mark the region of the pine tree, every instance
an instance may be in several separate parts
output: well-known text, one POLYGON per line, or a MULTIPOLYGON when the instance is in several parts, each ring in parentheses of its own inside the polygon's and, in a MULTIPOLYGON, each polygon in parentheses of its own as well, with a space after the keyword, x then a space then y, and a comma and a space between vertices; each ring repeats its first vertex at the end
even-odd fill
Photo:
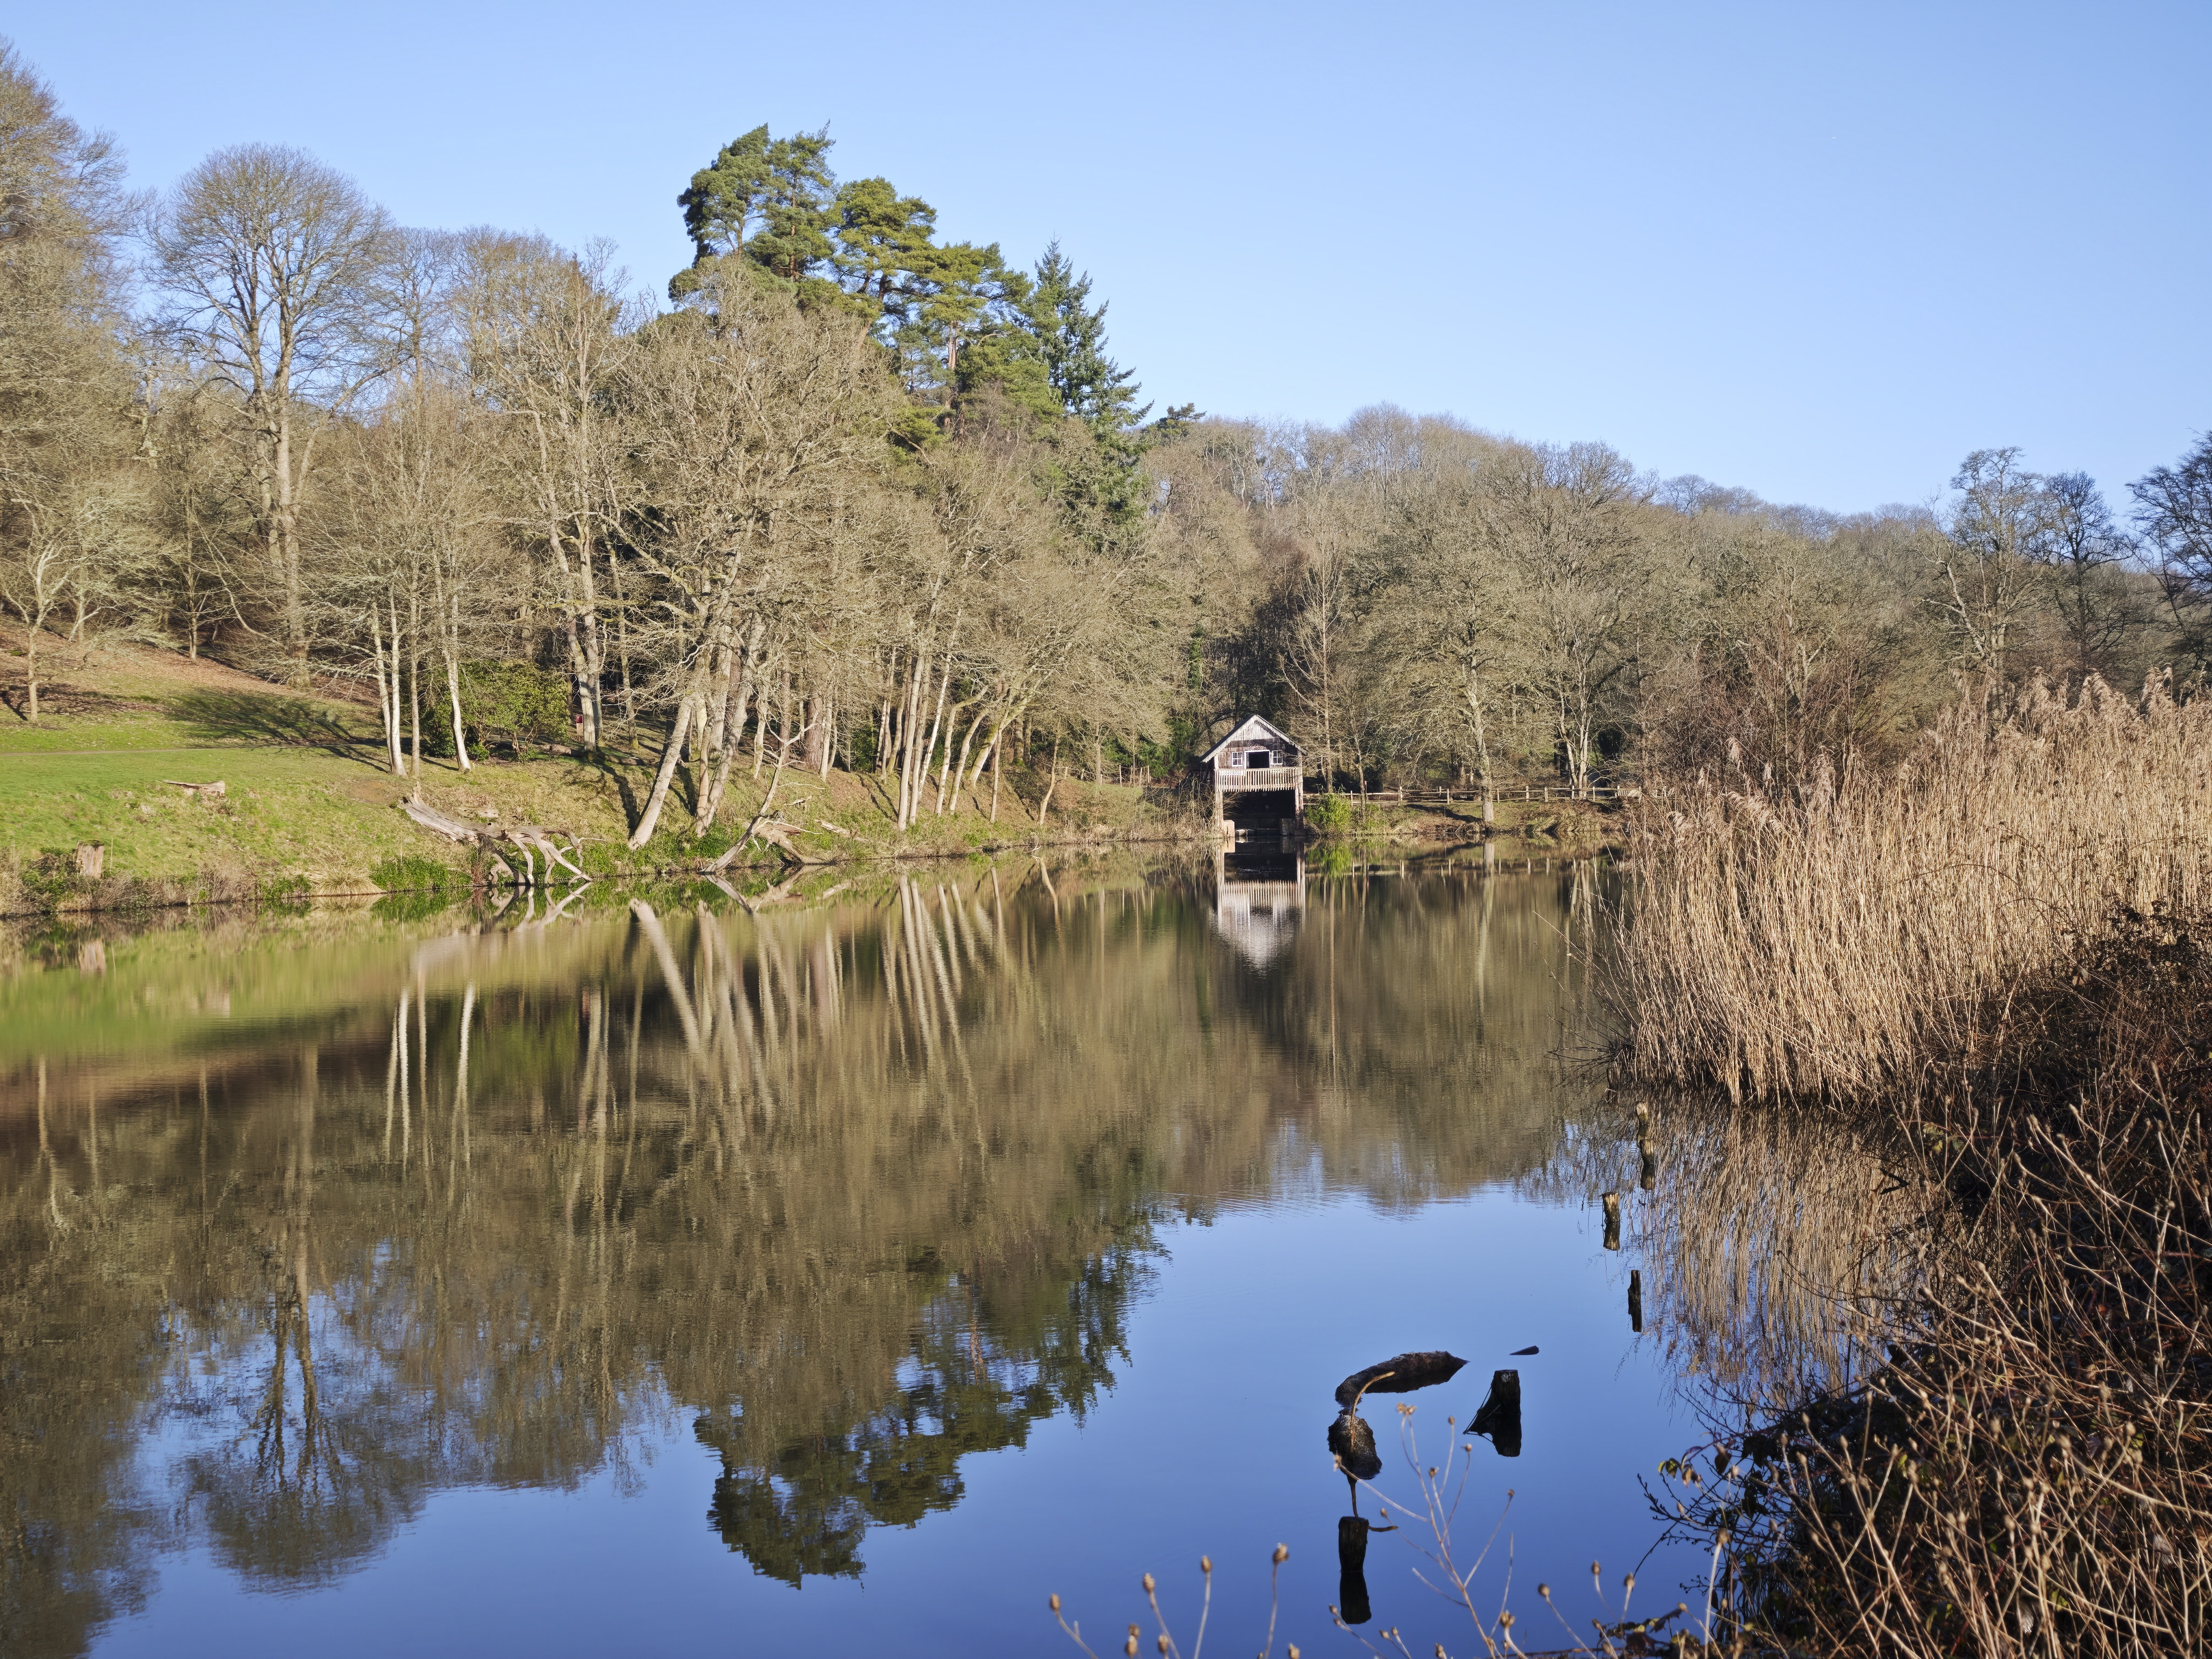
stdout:
POLYGON ((803 301, 823 280, 817 274, 836 252, 830 240, 834 178, 826 158, 834 143, 825 129, 775 140, 765 124, 725 144, 710 166, 697 172, 678 199, 695 247, 695 263, 670 280, 670 298, 680 301, 704 288, 708 274, 726 259, 742 258, 743 266, 763 270, 799 289, 803 301))

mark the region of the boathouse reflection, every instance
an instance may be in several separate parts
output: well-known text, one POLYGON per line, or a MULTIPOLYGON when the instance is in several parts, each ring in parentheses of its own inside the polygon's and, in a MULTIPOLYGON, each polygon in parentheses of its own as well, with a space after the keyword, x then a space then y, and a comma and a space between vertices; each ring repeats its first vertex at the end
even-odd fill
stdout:
POLYGON ((1214 923, 1224 938, 1254 967, 1266 968, 1291 948, 1304 912, 1306 873, 1303 852, 1288 835, 1241 842, 1235 851, 1216 850, 1214 923))

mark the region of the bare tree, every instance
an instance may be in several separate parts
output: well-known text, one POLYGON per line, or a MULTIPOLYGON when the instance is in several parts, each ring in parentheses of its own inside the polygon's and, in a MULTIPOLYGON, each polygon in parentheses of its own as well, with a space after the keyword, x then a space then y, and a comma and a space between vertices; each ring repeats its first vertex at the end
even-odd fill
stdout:
POLYGON ((607 246, 599 243, 574 256, 543 240, 478 232, 468 239, 461 300, 470 361, 477 387, 507 428, 501 450, 516 495, 514 521, 544 549, 552 600, 562 621, 578 732, 586 747, 597 750, 605 742, 604 685, 607 658, 601 573, 615 554, 610 538, 618 497, 623 432, 608 398, 635 343, 607 246))
POLYGON ((2041 477, 2021 467, 2017 447, 1972 452, 1951 483, 1960 495, 1951 509, 1938 566, 1938 609, 1946 616, 1966 659, 1990 676, 2002 679, 2017 624, 2039 603, 2047 573, 2031 554, 2045 532, 2049 502, 2041 477))
POLYGON ((118 564, 131 547, 137 526, 132 481, 121 472, 130 453, 129 380, 118 346, 120 322, 113 300, 112 234, 120 209, 118 165, 106 140, 82 132, 11 48, 0 41, 0 599, 25 626, 27 718, 40 714, 41 640, 59 611, 74 610, 73 635, 81 640, 94 613, 114 594, 118 564))
POLYGON ((301 568, 302 517, 323 434, 391 364, 390 342, 375 327, 388 296, 384 285, 395 247, 390 221, 349 179, 296 149, 256 144, 219 151, 187 173, 148 222, 152 273, 168 301, 164 319, 233 395, 244 421, 262 545, 292 682, 304 684, 308 672, 308 611, 301 568))
POLYGON ((813 530, 866 458, 881 454, 891 420, 890 388, 879 358, 858 323, 838 316, 804 316, 783 297, 732 288, 712 313, 681 312, 658 323, 626 367, 617 394, 631 422, 634 491, 627 510, 639 574, 649 586, 653 637, 672 708, 668 738, 629 846, 641 848, 652 837, 688 743, 703 743, 715 702, 726 707, 751 653, 750 623, 761 621, 771 657, 788 635, 813 530))

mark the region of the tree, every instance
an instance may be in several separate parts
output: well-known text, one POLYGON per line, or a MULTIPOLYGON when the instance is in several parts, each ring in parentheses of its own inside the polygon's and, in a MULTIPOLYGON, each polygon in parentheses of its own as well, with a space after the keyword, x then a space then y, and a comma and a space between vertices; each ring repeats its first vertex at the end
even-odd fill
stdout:
POLYGON ((2174 466, 2159 466, 2129 487, 2135 499, 2133 516, 2146 541, 2158 552, 2168 603, 2201 661, 2212 659, 2212 643, 2203 619, 2208 602, 2212 602, 2212 435, 2206 435, 2174 466))
POLYGON ((2046 533, 2049 502, 2041 477, 2020 467, 2018 447, 1972 452, 1950 483, 1960 495, 1950 513, 1938 566, 1940 589, 1936 605, 1948 618, 1965 658, 1991 677, 2002 680, 2015 628, 2039 602, 2045 573, 2031 554, 2046 533))
POLYGON ((2114 521, 2107 505, 2088 474, 2077 472, 2051 475, 2044 481, 2042 510, 2027 545, 2028 555, 2051 571, 2053 598, 2065 636, 2070 672, 2078 678, 2110 672, 2118 647, 2148 623, 2136 590, 2120 578, 2120 567, 2133 550, 2129 538, 2114 521))
POLYGON ((631 495, 625 512, 626 538, 644 583, 672 715, 662 757, 629 844, 641 848, 652 837, 688 743, 705 738, 712 722, 738 727, 726 714, 744 690, 747 664, 758 665, 763 641, 748 639, 756 621, 770 635, 785 635, 805 595, 799 553, 823 518, 836 512, 866 459, 880 457, 893 415, 879 357, 856 322, 835 313, 803 314, 789 299, 719 277, 707 312, 678 313, 646 330, 614 392, 630 424, 631 495))
POLYGON ((811 283, 831 286, 814 274, 835 252, 830 239, 832 175, 826 156, 834 144, 825 129, 773 140, 763 125, 726 145, 678 198, 695 248, 695 264, 670 281, 670 298, 679 301, 708 293, 708 272, 726 258, 759 268, 796 289, 811 283))
POLYGON ((25 626, 27 718, 40 716, 40 646, 50 619, 72 607, 79 638, 94 610, 113 592, 117 565, 132 543, 136 514, 124 468, 130 453, 129 378, 119 345, 121 324, 114 298, 113 239, 120 211, 119 166, 106 140, 82 131, 11 48, 0 42, 0 599, 25 626))
POLYGON ((217 152, 188 173, 149 221, 152 275, 167 301, 163 319, 231 395, 243 422, 262 544, 291 683, 305 684, 310 666, 307 605, 301 564, 302 519, 323 435, 391 366, 390 342, 376 331, 388 297, 384 286, 396 249, 391 222, 346 178, 296 149, 253 143, 217 152))
POLYGON ((597 750, 605 744, 607 647, 603 580, 611 571, 625 439, 610 399, 634 348, 634 325, 617 295, 620 276, 604 243, 575 255, 539 239, 482 234, 468 241, 458 302, 476 390, 489 404, 510 495, 509 523, 544 551, 546 586, 562 631, 577 732, 586 748, 597 750))
POLYGON ((1152 405, 1137 405, 1139 390, 1133 374, 1105 354, 1106 303, 1089 304, 1093 283, 1088 272, 1078 275, 1055 239, 1037 264, 1029 311, 1050 388, 1065 412, 1086 423, 1109 446, 1127 447, 1130 433, 1142 423, 1152 405))

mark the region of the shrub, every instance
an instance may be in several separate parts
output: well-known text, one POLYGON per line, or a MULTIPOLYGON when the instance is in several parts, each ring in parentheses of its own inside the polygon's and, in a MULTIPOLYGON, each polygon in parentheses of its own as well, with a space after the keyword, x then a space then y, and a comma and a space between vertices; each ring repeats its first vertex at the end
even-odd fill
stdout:
POLYGON ((1932 1058, 1975 1054, 2002 1041, 2008 993, 2124 913, 2212 900, 2212 700, 2178 705, 2154 683, 2135 706, 2093 678, 2074 703, 2039 683, 2006 708, 1984 695, 1962 702, 1894 771, 1839 782, 1827 773, 1765 788, 1747 776, 1646 805, 1638 828, 1626 988, 1636 1015, 1634 1060, 1645 1075, 1764 1097, 1876 1094, 1917 1076, 1932 1058))
MULTIPOLYGON (((459 673, 465 731, 472 747, 505 746, 519 756, 530 748, 569 744, 574 739, 568 680, 564 675, 525 662, 474 662, 463 665, 459 673)), ((424 687, 423 731, 425 748, 434 754, 450 755, 453 748, 449 704, 441 680, 434 680, 424 687)))
POLYGON ((1349 829, 1352 819, 1352 805, 1346 798, 1339 794, 1331 793, 1313 798, 1307 802, 1306 818, 1313 828, 1323 833, 1342 833, 1349 829))

